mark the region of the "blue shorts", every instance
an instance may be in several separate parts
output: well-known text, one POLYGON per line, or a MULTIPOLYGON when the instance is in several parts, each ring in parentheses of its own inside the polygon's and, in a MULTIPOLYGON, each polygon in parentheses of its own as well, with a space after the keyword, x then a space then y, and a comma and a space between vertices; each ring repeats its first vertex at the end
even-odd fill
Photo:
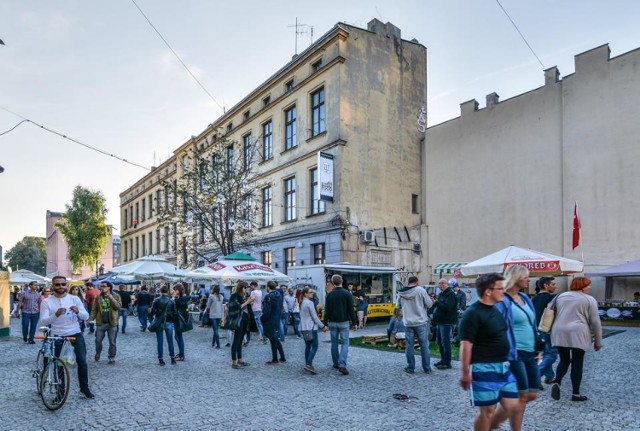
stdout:
POLYGON ((518 398, 518 390, 515 378, 509 369, 509 362, 501 363, 479 363, 471 364, 472 389, 471 391, 472 401, 474 406, 489 406, 497 404, 503 398, 518 398))
POLYGON ((522 393, 535 392, 539 392, 539 388, 541 383, 540 374, 535 352, 529 352, 521 350, 517 350, 518 360, 510 361, 510 370, 517 380, 518 392, 522 393))

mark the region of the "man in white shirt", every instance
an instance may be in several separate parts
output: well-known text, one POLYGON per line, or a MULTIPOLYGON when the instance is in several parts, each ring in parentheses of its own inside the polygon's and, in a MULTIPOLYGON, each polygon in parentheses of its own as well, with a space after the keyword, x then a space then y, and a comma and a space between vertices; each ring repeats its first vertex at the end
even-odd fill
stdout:
MULTIPOLYGON (((67 285, 65 277, 59 276, 55 276, 52 280, 52 287, 54 291, 54 295, 43 301, 40 307, 40 321, 41 325, 51 325, 51 334, 55 336, 75 337, 75 341, 71 341, 76 357, 79 384, 81 393, 88 399, 92 399, 96 397, 90 392, 88 381, 88 371, 86 357, 86 347, 83 335, 80 329, 79 321, 88 319, 89 315, 78 297, 67 293, 67 285)), ((63 343, 56 341, 55 356, 59 356, 63 343)))
POLYGON ((257 282, 254 281, 250 283, 251 292, 249 297, 252 298, 252 309, 256 324, 262 344, 267 344, 268 340, 264 336, 264 331, 263 326, 261 321, 262 309, 262 301, 263 295, 262 291, 259 287, 257 282))

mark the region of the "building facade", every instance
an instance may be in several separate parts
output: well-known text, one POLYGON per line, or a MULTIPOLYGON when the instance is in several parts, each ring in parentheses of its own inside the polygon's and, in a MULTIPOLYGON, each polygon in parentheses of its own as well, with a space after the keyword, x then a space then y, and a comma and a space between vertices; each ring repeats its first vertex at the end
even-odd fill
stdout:
MULTIPOLYGON (((115 266, 114 259, 114 250, 120 240, 110 232, 107 242, 105 251, 98 263, 98 268, 83 267, 80 272, 74 272, 70 261, 68 257, 68 246, 63 235, 56 226, 56 224, 64 214, 59 212, 47 211, 46 216, 46 250, 47 256, 46 273, 47 277, 52 277, 56 275, 61 275, 69 279, 84 279, 96 274, 96 270, 100 271, 101 267, 105 274, 111 268, 115 266)), ((109 231, 113 232, 113 227, 109 226, 109 231)))
POLYGON ((388 265, 416 273, 420 271, 423 224, 422 174, 424 130, 420 129, 417 118, 426 102, 427 92, 426 48, 416 41, 402 40, 400 28, 374 20, 364 29, 340 23, 278 71, 202 132, 179 147, 169 159, 121 194, 122 262, 149 254, 164 254, 174 258, 180 267, 195 267, 205 262, 180 247, 187 232, 159 222, 156 206, 169 203, 161 184, 179 180, 189 166, 191 153, 195 150, 201 152, 222 136, 232 144, 227 155, 237 158, 246 157, 246 148, 253 143, 259 151, 251 167, 260 186, 254 224, 257 228, 256 245, 245 250, 263 262, 285 272, 292 265, 345 262, 357 264, 388 265), (334 186, 332 202, 317 199, 319 151, 333 156, 334 186))
MULTIPOLYGON (((425 270, 432 274, 434 267, 447 262, 468 262, 510 245, 517 245, 585 261, 585 272, 640 258, 640 232, 636 227, 640 204, 640 171, 634 163, 640 159, 640 127, 638 103, 640 96, 640 50, 635 50, 611 59, 608 44, 575 56, 575 72, 561 79, 557 68, 546 69, 544 86, 502 102, 496 93, 489 94, 482 110, 475 99, 461 104, 461 116, 428 129, 426 134, 425 189, 427 235, 423 238, 426 255, 425 270), (580 247, 572 250, 573 212, 577 201, 582 224, 580 247)), ((598 297, 602 297, 604 289, 595 289, 598 297)), ((596 287, 604 280, 594 280, 596 287)))

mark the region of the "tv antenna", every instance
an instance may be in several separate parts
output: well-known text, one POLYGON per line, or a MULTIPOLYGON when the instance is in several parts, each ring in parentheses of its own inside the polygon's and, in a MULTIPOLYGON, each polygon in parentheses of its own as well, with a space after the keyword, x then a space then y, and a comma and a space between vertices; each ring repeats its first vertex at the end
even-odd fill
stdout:
POLYGON ((313 44, 313 35, 314 27, 310 25, 304 24, 298 21, 297 16, 295 25, 290 25, 286 27, 292 28, 290 27, 295 27, 295 55, 299 54, 298 53, 298 38, 305 34, 310 34, 310 40, 313 44))

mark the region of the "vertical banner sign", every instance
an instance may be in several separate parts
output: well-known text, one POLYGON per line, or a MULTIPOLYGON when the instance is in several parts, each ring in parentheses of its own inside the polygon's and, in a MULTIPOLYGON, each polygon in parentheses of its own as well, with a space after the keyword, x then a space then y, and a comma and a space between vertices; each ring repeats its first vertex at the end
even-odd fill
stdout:
POLYGON ((334 159, 333 155, 327 153, 319 152, 318 155, 318 187, 317 187, 319 196, 316 197, 320 200, 333 202, 334 194, 334 159))

